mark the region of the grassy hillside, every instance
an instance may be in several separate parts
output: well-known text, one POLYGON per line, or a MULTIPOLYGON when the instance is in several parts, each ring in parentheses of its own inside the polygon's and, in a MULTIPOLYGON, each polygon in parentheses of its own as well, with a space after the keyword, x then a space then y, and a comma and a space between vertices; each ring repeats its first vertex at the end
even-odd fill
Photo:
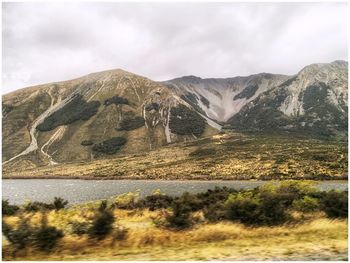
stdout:
MULTIPOLYGON (((32 177, 43 178, 65 177, 70 178, 86 178, 105 179, 109 178, 122 179, 236 179, 316 179, 320 180, 333 179, 347 179, 347 143, 310 139, 306 137, 272 135, 268 136, 227 132, 219 135, 208 135, 204 138, 194 141, 173 144, 156 150, 134 154, 123 154, 117 157, 110 156, 106 159, 96 160, 89 162, 76 162, 68 164, 62 164, 46 167, 23 169, 20 162, 15 165, 9 164, 3 168, 3 177, 8 178, 32 177)), ((79 145, 80 148, 91 147, 79 145)))
POLYGON ((202 117, 194 113, 193 109, 182 106, 191 117, 187 122, 186 130, 181 129, 182 123, 179 116, 170 113, 171 109, 177 109, 181 101, 164 85, 122 70, 111 70, 88 75, 78 79, 57 83, 53 83, 20 90, 3 96, 3 152, 2 159, 5 165, 9 164, 23 168, 81 161, 87 161, 108 158, 112 155, 136 153, 143 152, 158 148, 170 142, 189 140, 204 135, 213 134, 218 131, 209 127, 202 117), (93 145, 98 145, 115 137, 123 137, 126 141, 122 147, 108 153, 93 151, 93 145), (82 147, 82 141, 91 141, 91 146, 82 147), (21 155, 29 146, 31 150, 21 155), (197 122, 201 124, 199 132, 197 126, 197 122))

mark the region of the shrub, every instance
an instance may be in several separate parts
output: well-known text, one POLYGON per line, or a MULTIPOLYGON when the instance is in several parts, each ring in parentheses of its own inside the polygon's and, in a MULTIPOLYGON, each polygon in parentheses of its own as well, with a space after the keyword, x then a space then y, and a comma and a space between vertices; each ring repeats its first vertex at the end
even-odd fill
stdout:
POLYGON ((113 104, 117 105, 120 104, 124 104, 128 105, 129 103, 129 101, 125 98, 117 96, 113 96, 113 97, 106 100, 105 99, 104 105, 107 106, 113 104))
POLYGON ((204 217, 210 221, 210 222, 214 222, 226 219, 226 210, 224 204, 220 202, 217 203, 213 204, 211 204, 204 208, 204 217))
POLYGON ((318 208, 319 210, 319 200, 315 198, 309 196, 305 196, 301 199, 294 200, 292 205, 294 209, 295 209, 302 212, 312 212, 317 210, 318 208))
POLYGON ((180 104, 178 107, 171 108, 170 114, 169 127, 172 133, 183 135, 191 135, 200 136, 204 132, 206 121, 197 113, 180 104))
POLYGON ((138 191, 134 192, 131 192, 119 195, 116 197, 114 202, 113 206, 120 209, 133 209, 138 207, 139 206, 140 196, 140 192, 138 191))
POLYGON ((287 201, 284 194, 266 192, 257 194, 253 192, 240 192, 235 195, 230 195, 228 199, 225 203, 227 210, 227 218, 234 221, 238 221, 244 224, 251 225, 274 225, 283 223, 287 221, 290 217, 287 211, 286 207, 287 207, 286 203, 287 201))
POLYGON ((259 195, 261 202, 258 212, 259 217, 257 219, 255 223, 265 225, 275 225, 284 223, 291 218, 287 208, 291 205, 294 199, 291 194, 287 193, 278 193, 274 194, 270 193, 265 193, 259 195))
POLYGON ((308 195, 314 195, 318 192, 314 186, 314 183, 309 181, 296 181, 290 180, 288 181, 284 181, 277 184, 268 183, 259 187, 254 190, 255 193, 260 193, 261 196, 268 195, 275 195, 275 197, 279 199, 279 201, 283 203, 283 205, 287 207, 291 206, 294 200, 300 199, 308 195))
POLYGON ((91 238, 103 239, 104 238, 112 231, 113 227, 114 219, 115 221, 112 211, 107 208, 107 201, 102 201, 99 207, 91 226, 89 230, 89 234, 91 238))
POLYGON ((47 215, 43 213, 40 227, 33 227, 28 224, 28 220, 22 217, 17 228, 15 229, 3 222, 3 234, 13 246, 17 249, 22 249, 28 246, 28 245, 32 245, 42 250, 50 250, 56 245, 58 240, 64 236, 62 231, 52 226, 47 225, 47 215))
POLYGON ((41 202, 36 201, 32 202, 28 201, 30 202, 25 203, 23 207, 25 211, 30 212, 35 212, 43 210, 50 210, 54 209, 54 206, 51 204, 49 204, 41 202))
POLYGON ((21 218, 18 226, 17 229, 12 228, 11 226, 2 221, 2 232, 9 242, 13 245, 15 249, 22 249, 28 246, 32 240, 33 230, 28 224, 26 219, 22 218, 21 218))
POLYGON ((173 197, 163 194, 159 193, 155 193, 146 197, 142 200, 142 204, 144 207, 148 207, 150 211, 153 211, 159 209, 166 208, 170 207, 173 200, 173 197))
POLYGON ((65 208, 68 203, 69 202, 59 197, 55 197, 53 202, 51 203, 37 202, 39 201, 30 202, 30 201, 25 204, 24 205, 23 207, 25 211, 30 212, 34 212, 48 210, 59 210, 65 208))
POLYGON ((325 193, 323 197, 322 197, 320 201, 321 203, 321 209, 326 213, 328 217, 332 218, 336 218, 338 217, 343 218, 347 218, 348 216, 348 192, 346 191, 342 192, 334 190, 325 193))
POLYGON ((288 180, 280 183, 278 190, 278 191, 282 193, 283 192, 293 193, 299 196, 299 197, 312 194, 316 192, 317 190, 314 182, 305 180, 301 181, 292 180, 288 180))
POLYGON ((49 115, 42 123, 37 126, 38 131, 48 131, 52 130, 61 125, 67 125, 79 120, 88 120, 97 113, 100 105, 100 101, 95 101, 87 102, 83 99, 82 95, 78 94, 73 97, 70 102, 68 102, 65 106, 49 115))
POLYGON ((65 208, 68 203, 68 201, 58 197, 55 197, 53 202, 53 206, 55 210, 59 210, 65 208))
POLYGON ((117 130, 124 130, 128 131, 132 130, 137 129, 145 125, 145 121, 143 117, 137 116, 133 118, 124 118, 119 124, 119 126, 117 130))
POLYGON ((180 202, 176 201, 175 200, 172 204, 172 209, 173 213, 172 214, 167 216, 166 219, 168 223, 168 226, 171 227, 181 229, 190 227, 192 225, 191 214, 191 210, 188 206, 183 206, 180 202))
POLYGON ((34 233, 34 245, 43 250, 51 250, 56 245, 58 240, 62 238, 64 236, 62 230, 60 230, 55 227, 51 226, 44 225, 34 233))
POLYGON ((228 199, 225 203, 227 214, 226 213, 227 218, 233 221, 238 221, 245 224, 252 224, 257 223, 259 212, 260 200, 252 195, 252 193, 249 192, 245 193, 239 193, 235 195, 230 195, 228 199))
POLYGON ((102 143, 96 144, 92 147, 92 150, 96 152, 108 154, 114 154, 118 152, 121 148, 127 141, 126 138, 122 137, 113 137, 113 138, 103 141, 102 143))
POLYGON ((200 200, 194 195, 192 195, 187 192, 186 192, 181 196, 179 197, 174 199, 171 205, 172 210, 173 212, 172 214, 167 216, 166 219, 170 227, 181 229, 189 227, 193 224, 193 220, 191 214, 191 212, 196 211, 203 208, 203 206, 200 200))
POLYGON ((14 215, 19 209, 19 207, 15 205, 10 205, 8 200, 2 200, 2 213, 3 217, 5 215, 14 215))
POLYGON ((81 143, 82 146, 88 146, 93 145, 93 142, 89 140, 83 140, 81 143))
POLYGON ((195 195, 185 192, 179 197, 175 198, 174 202, 175 201, 180 204, 184 206, 184 207, 188 207, 192 212, 197 211, 203 208, 204 207, 203 204, 202 200, 201 200, 195 195))
POLYGON ((227 200, 229 195, 237 193, 237 190, 233 189, 230 189, 226 187, 219 188, 221 187, 216 187, 213 189, 209 189, 205 192, 196 194, 197 198, 201 200, 203 206, 206 207, 211 205, 215 205, 217 203, 222 203, 222 204, 227 200))

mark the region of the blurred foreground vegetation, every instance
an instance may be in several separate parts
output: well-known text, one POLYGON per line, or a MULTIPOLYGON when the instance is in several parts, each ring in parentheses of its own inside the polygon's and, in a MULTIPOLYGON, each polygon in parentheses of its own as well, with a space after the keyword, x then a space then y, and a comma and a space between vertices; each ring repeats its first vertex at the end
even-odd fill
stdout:
MULTIPOLYGON (((15 259, 29 260, 50 259, 82 259, 90 257, 101 259, 137 259, 137 254, 148 253, 154 259, 169 259, 166 254, 178 248, 191 250, 187 256, 179 259, 222 259, 227 258, 238 259, 261 259, 261 253, 250 258, 243 252, 239 252, 241 248, 269 251, 274 247, 278 259, 292 259, 305 260, 320 255, 317 259, 333 259, 342 260, 346 259, 347 242, 348 192, 331 190, 327 192, 317 190, 310 181, 284 181, 278 184, 267 184, 251 190, 237 190, 226 188, 218 188, 197 194, 186 193, 176 197, 166 195, 157 190, 151 195, 142 198, 138 192, 124 194, 110 199, 71 207, 67 207, 67 201, 57 197, 52 203, 29 202, 21 206, 12 205, 6 200, 2 201, 3 225, 3 257, 8 260, 15 259), (202 253, 214 245, 221 247, 213 255, 202 253), (294 249, 293 253, 284 251, 289 246, 294 249), (155 252, 159 247, 163 247, 162 251, 155 252), (285 243, 275 241, 283 238, 285 243), (322 251, 321 255, 319 250, 311 251, 317 247, 322 251), (323 256, 324 251, 333 252, 323 256), (231 247, 230 253, 227 252, 227 246, 231 247), (196 253, 192 250, 197 246, 196 253), (213 256, 220 252, 220 256, 213 256)), ((266 254, 267 260, 272 258, 266 254)))

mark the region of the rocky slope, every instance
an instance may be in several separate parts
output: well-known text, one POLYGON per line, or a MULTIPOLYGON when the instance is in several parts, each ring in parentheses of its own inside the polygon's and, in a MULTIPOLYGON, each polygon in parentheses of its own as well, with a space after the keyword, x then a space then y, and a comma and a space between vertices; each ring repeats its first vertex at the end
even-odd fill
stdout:
POLYGON ((113 70, 95 73, 73 80, 42 85, 23 89, 4 95, 2 103, 3 125, 3 164, 7 167, 32 167, 107 158, 120 154, 133 154, 150 150, 175 142, 188 141, 217 133, 223 125, 239 130, 270 131, 291 131, 330 136, 342 134, 346 138, 347 126, 347 74, 348 63, 344 61, 336 61, 331 63, 309 65, 293 76, 264 73, 249 76, 223 79, 203 79, 193 76, 182 77, 164 82, 158 82, 121 70, 113 70))
POLYGON ((228 121, 234 128, 242 130, 247 129, 261 131, 282 130, 294 132, 306 132, 316 135, 331 136, 338 135, 343 136, 347 134, 348 105, 348 63, 344 61, 337 61, 327 64, 313 64, 305 67, 296 75, 291 77, 285 82, 262 94, 243 107, 238 114, 231 117, 228 121))
POLYGON ((224 123, 231 117, 240 111, 242 107, 259 96, 261 94, 279 85, 288 79, 290 77, 283 75, 277 75, 264 73, 243 77, 238 77, 222 79, 204 79, 193 76, 188 76, 167 81, 164 84, 168 85, 174 92, 183 98, 200 112, 212 119, 224 123))
MULTIPOLYGON (((98 158, 104 158, 117 153, 135 153, 149 150, 174 141, 180 141, 192 139, 214 133, 216 129, 207 124, 206 120, 198 114, 184 101, 175 95, 164 85, 122 70, 113 70, 93 74, 74 80, 44 85, 23 89, 3 96, 3 165, 16 165, 20 162, 26 166, 31 166, 91 160, 98 158)), ((215 123, 215 128, 221 128, 215 123)))

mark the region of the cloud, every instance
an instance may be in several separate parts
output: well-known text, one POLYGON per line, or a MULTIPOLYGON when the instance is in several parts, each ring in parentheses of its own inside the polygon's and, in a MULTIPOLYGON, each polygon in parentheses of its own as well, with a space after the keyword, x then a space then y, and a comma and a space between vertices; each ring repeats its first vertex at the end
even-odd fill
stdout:
POLYGON ((265 72, 288 74, 294 74, 308 64, 319 62, 328 62, 338 59, 347 59, 347 3, 170 3, 28 3, 3 3, 3 93, 31 85, 70 79, 86 74, 107 69, 120 68, 157 80, 164 80, 185 75, 196 75, 202 77, 228 77, 265 72))

